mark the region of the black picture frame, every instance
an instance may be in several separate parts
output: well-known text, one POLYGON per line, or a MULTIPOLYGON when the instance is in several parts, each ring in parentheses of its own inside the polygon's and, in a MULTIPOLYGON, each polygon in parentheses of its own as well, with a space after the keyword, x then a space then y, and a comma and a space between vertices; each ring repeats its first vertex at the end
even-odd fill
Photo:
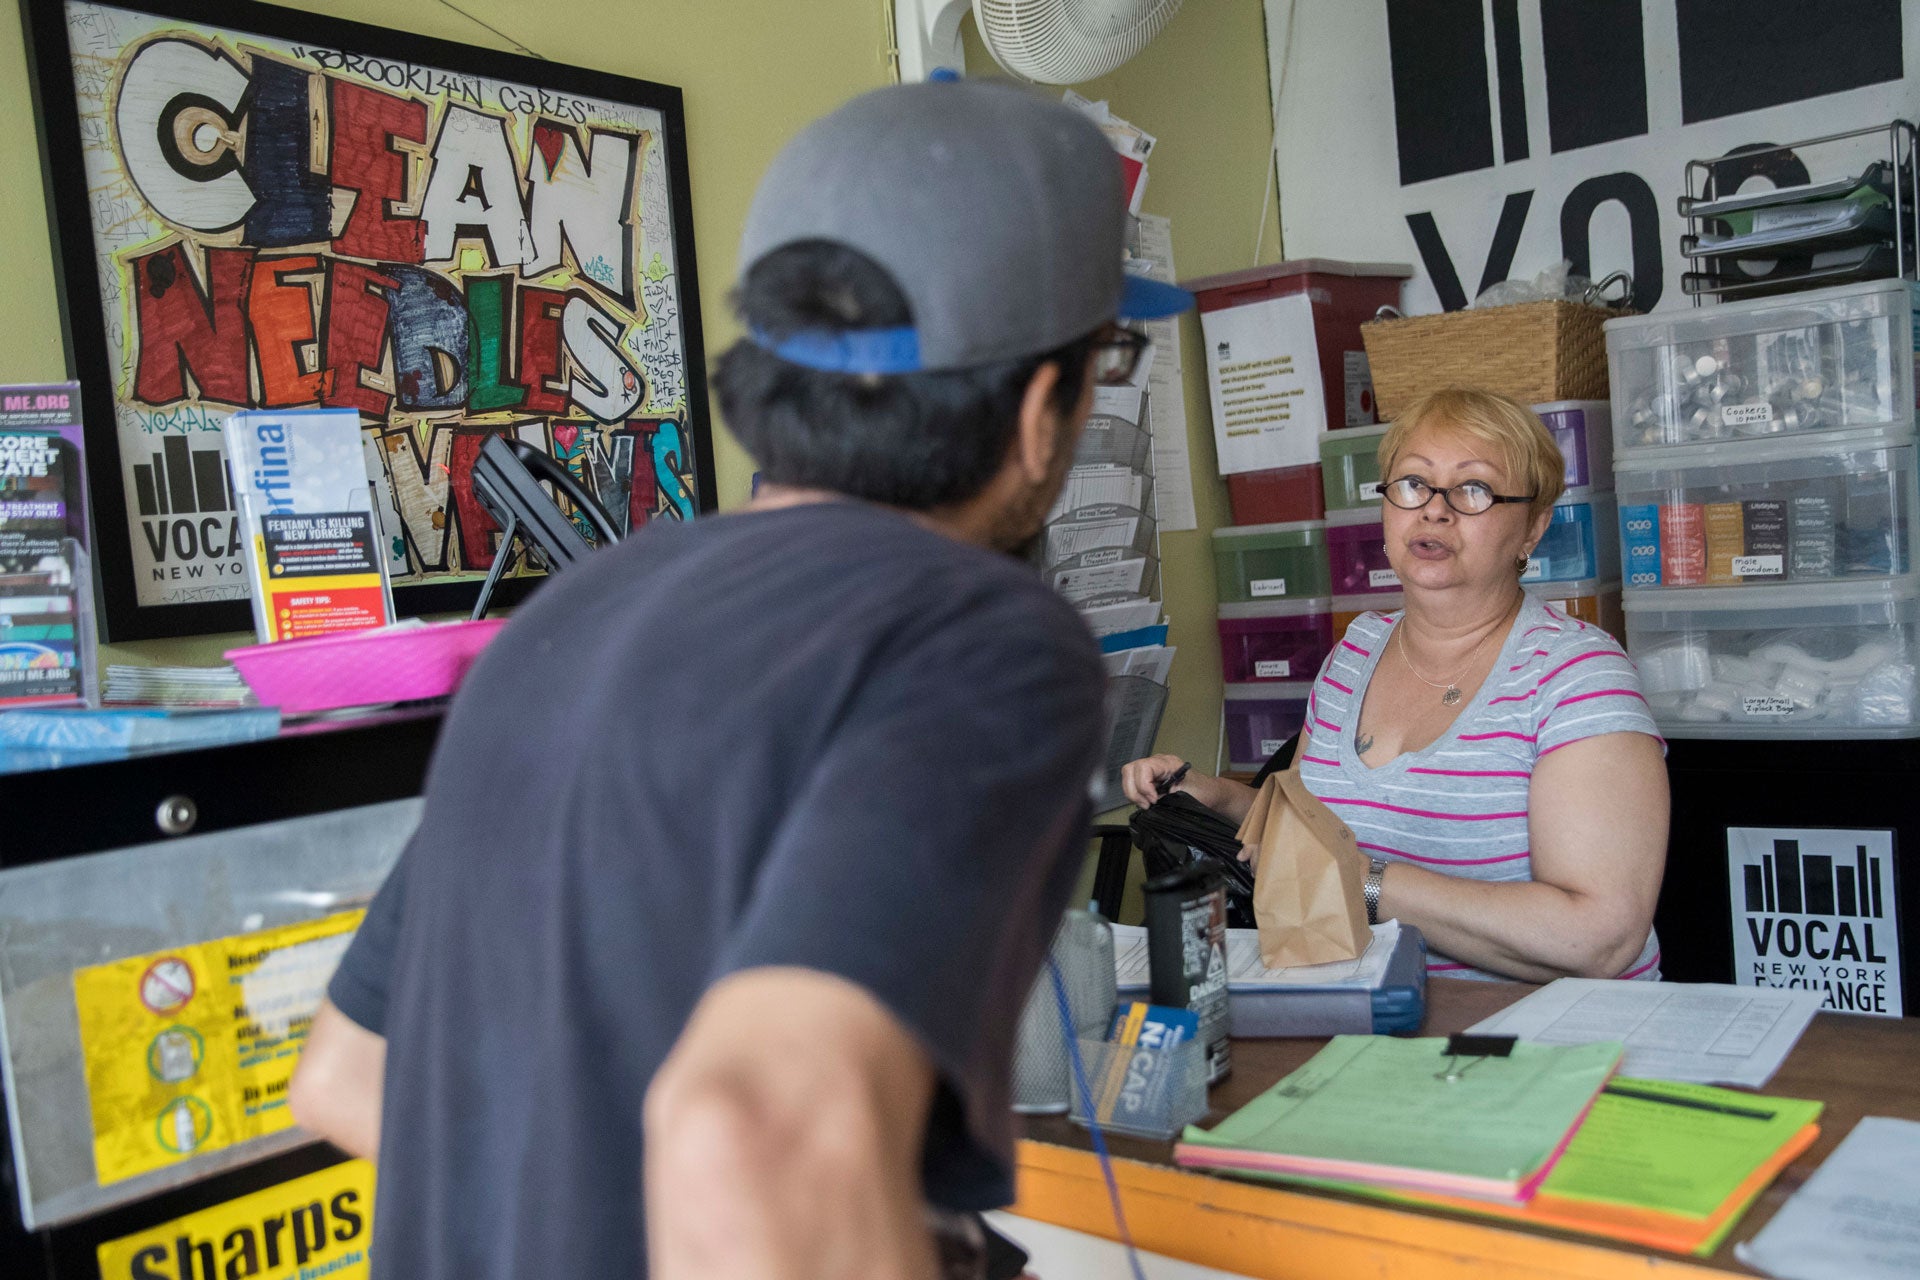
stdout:
MULTIPOLYGON (((282 42, 337 62, 332 70, 317 61, 308 71, 327 87, 317 97, 331 101, 332 81, 360 73, 359 82, 431 103, 418 89, 442 75, 438 104, 428 106, 427 139, 437 152, 441 120, 449 110, 449 84, 480 83, 479 111, 508 110, 507 105, 483 102, 485 87, 505 82, 531 90, 528 115, 567 132, 567 113, 579 114, 579 103, 654 111, 659 116, 671 244, 671 281, 679 324, 679 377, 684 380, 684 399, 675 403, 680 412, 666 417, 677 429, 676 449, 664 462, 673 491, 665 515, 691 515, 717 506, 693 232, 684 107, 677 87, 245 0, 127 0, 97 7, 174 24, 189 35, 282 42), (377 65, 386 82, 367 81, 365 73, 377 65)), ((63 326, 71 375, 81 382, 90 497, 95 525, 95 559, 101 638, 116 642, 252 629, 248 598, 176 603, 142 603, 136 574, 135 527, 128 500, 152 501, 144 491, 130 496, 119 421, 115 365, 140 338, 124 329, 119 348, 111 343, 103 306, 102 271, 86 168, 81 162, 85 128, 100 138, 118 101, 113 90, 98 90, 103 106, 95 118, 83 122, 76 83, 76 54, 69 37, 68 0, 21 0, 32 86, 38 111, 50 227, 56 254, 63 326)), ((487 564, 461 565, 456 578, 414 583, 396 578, 394 595, 397 611, 404 616, 471 609, 487 564)), ((638 202, 622 211, 634 260, 626 279, 630 297, 642 298, 638 202)), ((517 275, 509 282, 504 324, 513 327, 502 360, 515 358, 521 318, 513 310, 526 283, 517 275)), ((513 603, 539 582, 538 575, 506 577, 495 594, 496 603, 513 603)), ((572 130, 576 151, 558 154, 585 159, 590 171, 595 122, 588 119, 572 130)), ((567 296, 588 296, 604 285, 575 259, 567 296)), ((323 321, 314 325, 310 374, 328 367, 323 321)), ((655 451, 666 449, 653 434, 641 434, 629 450, 628 486, 640 483, 632 459, 643 446, 655 451)), ((247 91, 227 117, 230 123, 258 110, 250 61, 247 91)), ((340 236, 336 229, 324 240, 309 240, 304 251, 322 257, 322 273, 332 271, 325 256, 340 236)), ((643 179, 643 146, 633 142, 630 200, 643 179)), ((410 200, 424 201, 427 181, 418 165, 409 172, 410 200)), ((449 414, 447 430, 471 435, 499 425, 483 423, 465 427, 449 414)), ((547 426, 575 421, 603 430, 611 421, 554 416, 547 426)), ((535 162, 531 146, 524 157, 523 208, 535 162)), ((459 539, 450 527, 441 549, 450 566, 459 539)), ((259 356, 249 340, 249 380, 260 383, 259 356)), ((459 518, 451 491, 440 509, 447 525, 459 518)), ((151 472, 134 477, 162 489, 159 454, 151 472)), ((391 333, 380 350, 390 369, 396 356, 391 333)), ((301 247, 277 242, 255 250, 276 254, 301 247)), ((135 268, 120 281, 132 291, 142 282, 135 268)), ((363 427, 377 430, 383 419, 363 413, 363 427)), ((211 315, 213 285, 198 299, 211 315)), ((336 195, 337 174, 324 174, 329 195, 336 195)), ((376 367, 365 363, 353 369, 357 390, 363 373, 376 367)), ((651 398, 650 367, 642 375, 642 392, 651 398)), ((657 428, 661 420, 649 401, 647 418, 657 428)), ((456 232, 455 255, 468 241, 456 232)), ((651 455, 647 492, 654 492, 651 455)), ((468 317, 468 338, 473 343, 474 321, 468 317)), ((550 182, 556 162, 546 159, 550 182)), ((579 366, 560 364, 562 375, 579 366)), ((168 511, 163 493, 158 510, 168 511)), ((560 321, 549 319, 556 336, 560 321)))

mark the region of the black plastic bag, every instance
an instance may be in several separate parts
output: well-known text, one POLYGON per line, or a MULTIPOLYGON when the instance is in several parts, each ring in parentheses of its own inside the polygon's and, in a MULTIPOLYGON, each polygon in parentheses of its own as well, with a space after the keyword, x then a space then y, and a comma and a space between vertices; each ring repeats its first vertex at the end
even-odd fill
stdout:
POLYGON ((1238 825, 1181 791, 1165 795, 1149 808, 1137 811, 1129 821, 1132 841, 1141 851, 1148 880, 1197 864, 1216 870, 1226 884, 1229 928, 1256 928, 1252 902, 1254 876, 1252 867, 1239 859, 1238 825))

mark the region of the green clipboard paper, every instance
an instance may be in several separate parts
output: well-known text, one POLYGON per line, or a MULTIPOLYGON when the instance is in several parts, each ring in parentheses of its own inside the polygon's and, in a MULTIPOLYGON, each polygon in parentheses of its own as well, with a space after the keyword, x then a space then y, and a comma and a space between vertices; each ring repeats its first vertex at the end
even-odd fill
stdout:
POLYGON ((1174 1157, 1182 1166, 1363 1183, 1517 1204, 1532 1198, 1621 1060, 1623 1048, 1618 1042, 1556 1047, 1519 1041, 1507 1056, 1449 1056, 1446 1039, 1342 1035, 1304 1065, 1208 1132, 1189 1126, 1174 1157))
POLYGON ((1618 1078, 1608 1086, 1567 1154, 1542 1189, 1560 1197, 1704 1219, 1716 1214, 1757 1168, 1823 1112, 1820 1101, 1765 1097, 1700 1084, 1618 1078))

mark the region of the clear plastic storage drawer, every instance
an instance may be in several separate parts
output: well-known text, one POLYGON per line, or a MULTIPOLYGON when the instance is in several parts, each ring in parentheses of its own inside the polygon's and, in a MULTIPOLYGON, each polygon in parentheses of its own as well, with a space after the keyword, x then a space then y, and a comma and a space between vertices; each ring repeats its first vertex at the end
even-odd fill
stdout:
POLYGON ((1612 495, 1570 490, 1568 496, 1554 506, 1548 527, 1536 545, 1521 579, 1524 583, 1563 582, 1619 578, 1618 545, 1616 535, 1616 503, 1612 495))
POLYGON ((1224 716, 1229 768, 1235 771, 1257 771, 1278 748, 1303 728, 1313 681, 1225 684, 1224 688, 1224 716))
POLYGON ((1623 460, 1617 467, 1624 581, 1627 588, 1748 587, 1901 576, 1914 566, 1914 516, 1920 504, 1916 478, 1916 451, 1910 435, 1877 434, 1771 442, 1733 451, 1711 446, 1623 460))
POLYGON ((1908 737, 1920 734, 1916 703, 1916 642, 1920 637, 1920 589, 1911 581, 1835 584, 1797 588, 1754 588, 1738 593, 1706 591, 1628 592, 1625 601, 1629 652, 1639 671, 1644 692, 1663 731, 1675 737, 1832 738, 1908 737))
POLYGON ((1564 483, 1568 488, 1604 487, 1608 483, 1612 462, 1611 419, 1609 402, 1604 400, 1550 402, 1532 406, 1561 450, 1566 463, 1564 483))
POLYGON ((1914 335, 1915 286, 1899 279, 1806 291, 1787 296, 1611 320, 1606 323, 1616 458, 1634 449, 1888 425, 1907 420, 1915 410, 1914 335))

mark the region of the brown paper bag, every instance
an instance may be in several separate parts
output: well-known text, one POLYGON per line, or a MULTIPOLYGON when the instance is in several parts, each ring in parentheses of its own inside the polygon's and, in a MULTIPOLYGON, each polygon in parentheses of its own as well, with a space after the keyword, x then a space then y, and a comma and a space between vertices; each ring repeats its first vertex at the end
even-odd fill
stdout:
POLYGON ((1358 851, 1352 831, 1307 788, 1296 769, 1270 775, 1258 793, 1238 835, 1242 843, 1258 848, 1254 900, 1262 961, 1270 968, 1329 963, 1358 957, 1370 942, 1362 890, 1369 861, 1358 851))

